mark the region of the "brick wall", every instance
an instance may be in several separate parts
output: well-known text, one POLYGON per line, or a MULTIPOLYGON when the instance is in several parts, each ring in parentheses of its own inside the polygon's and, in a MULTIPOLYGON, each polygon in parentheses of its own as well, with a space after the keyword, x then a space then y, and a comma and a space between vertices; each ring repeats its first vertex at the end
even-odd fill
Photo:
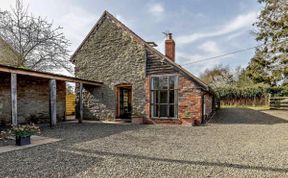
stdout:
MULTIPOLYGON (((151 119, 150 110, 150 76, 147 76, 146 79, 145 86, 146 100, 145 110, 146 122, 151 123, 170 123, 183 124, 187 124, 191 125, 194 120, 201 122, 202 116, 202 101, 201 97, 204 93, 199 87, 196 83, 177 73, 174 74, 179 76, 178 83, 179 90, 178 91, 178 119, 164 119, 166 120, 158 119, 157 120, 151 119)), ((212 113, 212 96, 208 94, 207 93, 206 102, 206 111, 210 113, 211 111, 212 113)))
POLYGON ((0 122, 2 123, 6 123, 11 117, 11 108, 10 101, 11 103, 10 92, 10 75, 8 75, 0 73, 0 122))
POLYGON ((195 120, 201 121, 202 115, 202 104, 201 100, 202 92, 201 90, 193 81, 189 80, 183 76, 179 76, 179 108, 178 115, 182 122, 186 122, 191 123, 195 120))
MULTIPOLYGON (((49 122, 49 84, 48 80, 25 76, 18 75, 17 78, 18 83, 17 84, 18 114, 18 123, 24 122, 31 119, 38 121, 42 123, 45 122, 49 122)), ((0 73, 0 122, 8 124, 11 122, 11 118, 10 87, 10 75, 0 73)), ((57 81, 57 118, 59 121, 63 119, 65 115, 65 104, 66 86, 65 82, 57 81)))
POLYGON ((213 96, 210 94, 206 94, 205 97, 205 101, 206 111, 206 115, 208 116, 212 113, 213 109, 212 111, 213 107, 213 96))
POLYGON ((150 99, 151 101, 150 92, 150 76, 147 76, 145 80, 145 122, 150 123, 148 122, 152 122, 152 120, 150 120, 150 109, 151 111, 150 104, 150 99))

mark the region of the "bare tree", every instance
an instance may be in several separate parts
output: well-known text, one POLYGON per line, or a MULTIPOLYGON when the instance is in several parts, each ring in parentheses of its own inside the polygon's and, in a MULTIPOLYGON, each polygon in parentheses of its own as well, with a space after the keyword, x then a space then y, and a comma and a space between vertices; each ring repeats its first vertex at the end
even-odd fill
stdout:
POLYGON ((201 74, 200 75, 200 79, 207 83, 209 85, 213 88, 215 88, 232 85, 234 82, 232 73, 229 66, 218 65, 211 69, 207 69, 201 74))
POLYGON ((65 69, 71 73, 72 68, 70 62, 69 63, 68 49, 67 49, 70 44, 61 31, 63 27, 57 26, 59 27, 54 28, 52 23, 47 21, 45 18, 38 17, 34 17, 33 15, 28 13, 28 6, 24 7, 22 0, 16 0, 16 6, 9 11, 0 11, 0 36, 5 40, 20 54, 20 58, 17 67, 22 67, 40 71, 50 71, 60 69, 65 69))

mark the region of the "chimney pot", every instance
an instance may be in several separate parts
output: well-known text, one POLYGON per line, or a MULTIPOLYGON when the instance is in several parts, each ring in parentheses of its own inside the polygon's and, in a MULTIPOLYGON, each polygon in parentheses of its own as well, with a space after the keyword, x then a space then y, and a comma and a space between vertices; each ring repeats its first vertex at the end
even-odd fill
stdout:
POLYGON ((172 33, 168 33, 168 39, 172 39, 172 33))
POLYGON ((168 34, 167 38, 168 37, 165 41, 165 56, 174 62, 175 62, 175 42, 172 37, 172 33, 168 33, 168 34))

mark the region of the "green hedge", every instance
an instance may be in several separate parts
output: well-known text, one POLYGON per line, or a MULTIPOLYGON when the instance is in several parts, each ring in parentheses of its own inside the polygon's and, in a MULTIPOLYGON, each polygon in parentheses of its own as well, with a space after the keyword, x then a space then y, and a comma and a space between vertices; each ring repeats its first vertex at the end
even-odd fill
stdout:
POLYGON ((267 93, 267 88, 269 88, 265 85, 259 84, 257 85, 255 85, 247 87, 242 87, 242 88, 234 86, 217 88, 216 91, 217 94, 220 99, 245 99, 258 97, 265 96, 267 93))
POLYGON ((267 90, 267 92, 271 94, 273 96, 288 96, 288 85, 280 87, 269 87, 267 90))
POLYGON ((268 94, 270 94, 273 96, 288 96, 288 88, 287 86, 277 87, 270 87, 264 84, 256 84, 251 86, 245 87, 238 87, 236 86, 222 87, 215 89, 216 93, 220 99, 246 99, 264 96, 268 94))

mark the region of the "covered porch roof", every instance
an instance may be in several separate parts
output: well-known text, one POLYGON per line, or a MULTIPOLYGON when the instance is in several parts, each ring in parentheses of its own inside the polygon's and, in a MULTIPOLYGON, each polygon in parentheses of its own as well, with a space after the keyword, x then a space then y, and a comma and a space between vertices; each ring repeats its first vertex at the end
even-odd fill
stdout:
POLYGON ((79 78, 73 77, 57 74, 50 73, 46 72, 42 72, 26 69, 19 68, 3 65, 0 64, 0 72, 18 74, 23 75, 36 77, 48 79, 63 81, 70 82, 87 84, 88 85, 99 86, 103 85, 103 82, 94 81, 90 80, 81 79, 79 78))

